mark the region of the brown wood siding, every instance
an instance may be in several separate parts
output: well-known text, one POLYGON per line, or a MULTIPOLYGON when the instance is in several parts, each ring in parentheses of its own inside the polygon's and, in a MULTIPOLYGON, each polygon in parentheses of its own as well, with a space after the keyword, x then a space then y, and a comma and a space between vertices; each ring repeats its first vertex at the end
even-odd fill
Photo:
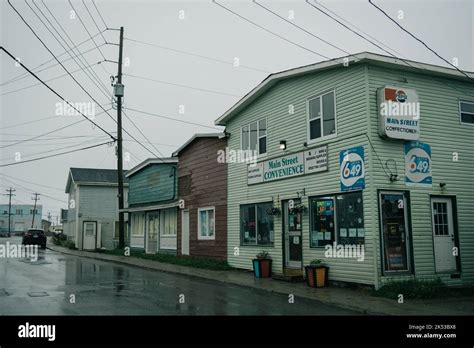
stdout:
MULTIPOLYGON (((227 260, 227 164, 217 162, 218 150, 225 150, 227 143, 227 139, 211 138, 197 138, 179 153, 178 172, 178 180, 184 184, 178 186, 178 199, 185 199, 185 209, 189 210, 189 250, 191 256, 203 256, 227 260), (215 207, 215 240, 198 240, 198 219, 197 210, 204 207, 215 207)), ((177 253, 181 256, 181 242, 182 214, 180 209, 178 218, 177 231, 177 253)))

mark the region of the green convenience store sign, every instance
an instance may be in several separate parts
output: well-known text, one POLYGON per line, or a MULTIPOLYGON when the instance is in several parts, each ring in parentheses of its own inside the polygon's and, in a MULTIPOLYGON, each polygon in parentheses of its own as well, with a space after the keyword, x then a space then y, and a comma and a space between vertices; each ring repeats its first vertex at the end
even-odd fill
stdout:
POLYGON ((278 180, 308 174, 325 171, 327 170, 327 146, 323 146, 317 148, 297 153, 290 154, 276 158, 271 159, 253 164, 248 164, 248 174, 247 172, 248 185, 278 180))

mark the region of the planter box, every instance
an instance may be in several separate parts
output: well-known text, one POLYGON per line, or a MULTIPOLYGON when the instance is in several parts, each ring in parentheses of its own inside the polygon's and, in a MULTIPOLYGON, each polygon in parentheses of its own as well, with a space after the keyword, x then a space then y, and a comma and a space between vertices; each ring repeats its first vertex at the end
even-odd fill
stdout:
POLYGON ((322 287, 327 286, 328 282, 328 277, 329 267, 321 265, 319 266, 305 266, 306 278, 306 279, 308 286, 313 287, 322 287))
POLYGON ((254 272, 256 278, 266 278, 271 277, 271 273, 272 261, 271 259, 258 259, 258 258, 252 260, 254 272))

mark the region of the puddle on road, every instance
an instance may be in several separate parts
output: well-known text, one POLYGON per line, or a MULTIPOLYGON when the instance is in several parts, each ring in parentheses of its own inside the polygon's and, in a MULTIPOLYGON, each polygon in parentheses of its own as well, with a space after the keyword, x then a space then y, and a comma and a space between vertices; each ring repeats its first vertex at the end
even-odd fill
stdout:
POLYGON ((28 292, 27 295, 31 297, 43 297, 48 296, 50 295, 46 292, 28 292))

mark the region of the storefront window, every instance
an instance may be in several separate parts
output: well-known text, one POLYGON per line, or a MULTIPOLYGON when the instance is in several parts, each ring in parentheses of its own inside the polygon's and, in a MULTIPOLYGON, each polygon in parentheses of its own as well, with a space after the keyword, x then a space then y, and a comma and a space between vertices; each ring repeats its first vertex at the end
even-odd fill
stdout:
POLYGON ((273 216, 267 214, 267 210, 272 207, 272 203, 260 203, 256 204, 249 204, 240 206, 241 226, 241 241, 243 245, 258 245, 273 244, 274 238, 274 227, 273 216))
POLYGON ((406 223, 406 212, 405 195, 402 193, 382 193, 380 195, 380 204, 383 250, 384 265, 386 271, 405 271, 409 270, 408 265, 408 233, 406 223))
POLYGON ((143 213, 132 213, 131 216, 131 232, 132 236, 136 237, 139 236, 144 236, 145 230, 145 214, 143 213))
POLYGON ((310 198, 310 247, 322 247, 335 241, 339 244, 364 244, 365 236, 362 195, 362 191, 350 193, 321 197, 310 198))
POLYGON ((350 193, 337 196, 336 204, 337 216, 337 220, 338 244, 364 244, 365 233, 363 217, 362 191, 358 192, 350 193))
POLYGON ((310 199, 310 227, 311 225, 310 234, 310 243, 311 247, 325 246, 327 244, 332 244, 335 238, 334 205, 334 197, 322 197, 320 198, 314 198, 310 199))

